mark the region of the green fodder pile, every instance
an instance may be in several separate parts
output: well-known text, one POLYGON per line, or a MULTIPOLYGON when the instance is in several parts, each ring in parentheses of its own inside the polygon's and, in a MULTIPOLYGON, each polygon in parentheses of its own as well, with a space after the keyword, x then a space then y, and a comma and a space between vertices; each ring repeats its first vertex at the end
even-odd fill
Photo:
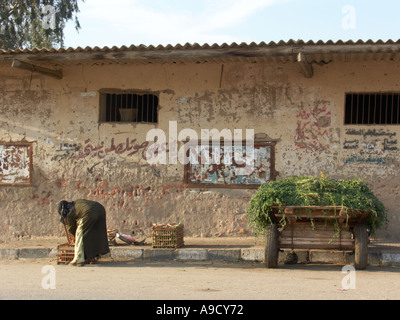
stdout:
POLYGON ((268 225, 272 223, 271 214, 273 205, 299 206, 341 206, 353 209, 368 210, 371 212, 366 221, 366 224, 372 234, 384 226, 388 222, 386 209, 383 205, 372 192, 366 183, 360 180, 334 180, 323 177, 319 178, 309 177, 292 177, 282 179, 278 181, 271 181, 261 185, 250 201, 247 211, 246 216, 250 226, 256 234, 264 233, 268 225))

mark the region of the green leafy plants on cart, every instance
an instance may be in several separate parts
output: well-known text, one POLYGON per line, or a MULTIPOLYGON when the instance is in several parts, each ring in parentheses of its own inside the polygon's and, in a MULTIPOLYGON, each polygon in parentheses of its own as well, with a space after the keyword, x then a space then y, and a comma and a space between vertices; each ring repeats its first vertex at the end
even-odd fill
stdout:
POLYGON ((378 230, 383 227, 388 223, 387 212, 384 206, 373 193, 365 182, 361 180, 337 180, 329 179, 322 175, 320 178, 310 177, 294 177, 286 178, 276 181, 271 181, 261 185, 251 199, 247 211, 246 216, 250 226, 256 234, 263 234, 269 225, 274 223, 273 213, 273 207, 278 208, 282 214, 284 206, 339 206, 351 209, 356 209, 370 212, 366 222, 367 227, 372 235, 378 230))

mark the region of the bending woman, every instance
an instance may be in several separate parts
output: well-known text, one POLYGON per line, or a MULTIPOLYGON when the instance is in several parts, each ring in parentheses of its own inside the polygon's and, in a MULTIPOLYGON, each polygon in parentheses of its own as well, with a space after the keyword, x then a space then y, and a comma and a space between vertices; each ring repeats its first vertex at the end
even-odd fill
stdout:
POLYGON ((58 205, 57 210, 61 217, 61 222, 66 224, 69 232, 73 235, 75 235, 75 245, 74 258, 71 262, 72 265, 82 265, 99 256, 110 252, 108 244, 106 222, 106 213, 105 209, 100 203, 88 200, 78 200, 71 202, 63 200, 58 205))

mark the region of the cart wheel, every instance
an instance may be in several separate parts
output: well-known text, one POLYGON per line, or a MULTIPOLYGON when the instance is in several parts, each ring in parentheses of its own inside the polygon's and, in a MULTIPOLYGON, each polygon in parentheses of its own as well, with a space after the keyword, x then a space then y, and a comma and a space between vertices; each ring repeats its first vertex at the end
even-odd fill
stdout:
POLYGON ((266 233, 265 246, 265 266, 268 268, 276 268, 278 264, 278 256, 279 252, 278 241, 278 229, 276 224, 271 224, 273 225, 268 226, 266 233))
POLYGON ((355 268, 359 270, 363 270, 367 267, 368 259, 368 254, 367 250, 368 246, 368 237, 366 227, 364 224, 359 224, 354 227, 355 246, 355 268))

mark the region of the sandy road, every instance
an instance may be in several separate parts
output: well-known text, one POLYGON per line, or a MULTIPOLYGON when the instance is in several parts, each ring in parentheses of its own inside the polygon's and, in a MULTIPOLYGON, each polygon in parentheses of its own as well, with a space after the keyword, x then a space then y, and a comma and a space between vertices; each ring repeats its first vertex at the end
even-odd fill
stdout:
POLYGON ((105 261, 93 266, 76 267, 57 265, 55 261, 47 259, 27 260, 0 260, 0 299, 94 299, 171 300, 210 300, 309 299, 400 299, 400 268, 386 267, 369 267, 364 271, 355 271, 355 289, 343 290, 342 279, 351 273, 342 273, 342 266, 312 265, 281 266, 277 269, 267 269, 261 264, 239 263, 196 263, 164 262, 127 262, 105 261))

